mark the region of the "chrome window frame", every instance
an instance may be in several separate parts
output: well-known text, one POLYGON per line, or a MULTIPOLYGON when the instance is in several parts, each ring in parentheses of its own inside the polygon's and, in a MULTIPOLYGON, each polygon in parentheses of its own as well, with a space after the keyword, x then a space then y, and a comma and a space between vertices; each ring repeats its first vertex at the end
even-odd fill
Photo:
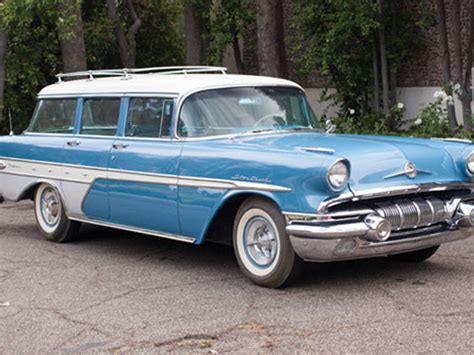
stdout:
POLYGON ((155 96, 127 96, 125 99, 128 101, 124 108, 123 126, 123 130, 120 135, 119 134, 120 139, 134 140, 134 139, 147 141, 148 140, 155 141, 153 140, 164 141, 172 141, 173 132, 172 130, 174 125, 176 101, 176 97, 170 96, 155 96), (128 120, 131 99, 145 99, 149 98, 156 98, 163 99, 162 105, 164 110, 164 108, 167 102, 172 102, 172 107, 170 127, 170 132, 169 136, 164 137, 162 136, 163 124, 164 112, 163 110, 161 120, 160 127, 160 137, 141 137, 127 136, 125 128, 128 120))
POLYGON ((65 97, 59 96, 61 97, 37 97, 36 100, 35 108, 29 122, 28 127, 21 133, 27 135, 42 135, 58 137, 62 136, 69 137, 73 135, 76 127, 76 123, 79 107, 79 101, 77 97, 65 97), (71 133, 56 133, 36 132, 32 132, 28 131, 33 124, 33 119, 36 113, 37 109, 38 102, 42 100, 75 100, 76 104, 73 121, 73 128, 71 133))
POLYGON ((175 141, 174 137, 174 131, 179 94, 172 92, 155 93, 145 92, 135 92, 129 93, 119 92, 112 92, 108 93, 90 93, 84 94, 76 93, 72 93, 57 95, 38 95, 37 100, 44 99, 76 99, 78 103, 76 108, 75 127, 74 131, 69 134, 42 133, 28 132, 24 131, 23 135, 45 135, 59 137, 59 136, 81 138, 107 138, 112 139, 134 141, 132 140, 143 141, 159 141, 168 142, 175 141), (161 138, 143 137, 125 137, 124 132, 120 132, 120 127, 125 123, 127 111, 123 104, 123 101, 134 97, 141 98, 161 98, 173 101, 173 110, 171 122, 171 132, 170 137, 161 138), (79 109, 79 101, 88 98, 117 98, 121 100, 117 129, 114 136, 106 135, 90 135, 80 134, 78 128, 80 125, 81 119, 79 109))

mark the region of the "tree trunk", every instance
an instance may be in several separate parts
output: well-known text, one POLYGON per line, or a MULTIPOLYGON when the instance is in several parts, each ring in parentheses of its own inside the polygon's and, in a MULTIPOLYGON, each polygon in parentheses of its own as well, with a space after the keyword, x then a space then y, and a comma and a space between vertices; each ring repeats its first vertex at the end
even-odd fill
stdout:
POLYGON ((136 63, 136 35, 142 24, 142 20, 138 15, 135 9, 134 5, 133 0, 127 0, 127 6, 133 21, 133 23, 130 27, 127 33, 128 44, 129 46, 128 50, 129 56, 129 60, 131 67, 135 67, 136 63))
POLYGON ((373 106, 374 112, 379 113, 380 111, 380 98, 379 77, 379 66, 378 59, 377 38, 375 34, 374 36, 373 51, 373 73, 374 85, 373 106))
POLYGON ((281 0, 257 0, 257 34, 258 50, 259 68, 260 74, 265 75, 279 77, 288 77, 288 70, 286 60, 283 26, 283 9, 281 0))
POLYGON ((203 65, 207 64, 208 49, 209 45, 208 40, 205 38, 209 30, 209 25, 207 20, 202 17, 195 5, 188 3, 185 6, 185 26, 186 48, 186 65, 203 65))
POLYGON ((470 13, 470 22, 468 40, 468 45, 466 49, 466 63, 464 75, 464 81, 463 81, 461 98, 463 110, 463 125, 466 130, 471 131, 472 129, 472 110, 471 106, 472 98, 472 74, 474 42, 474 0, 471 0, 470 13))
POLYGON ((236 67, 238 73, 241 74, 244 72, 242 57, 238 36, 239 35, 235 34, 233 40, 233 50, 236 67))
MULTIPOLYGON (((390 108, 389 100, 390 100, 388 67, 387 60, 386 45, 384 23, 384 4, 383 0, 378 0, 378 11, 379 19, 381 26, 379 30, 379 38, 380 56, 381 66, 382 88, 382 94, 383 110, 386 115, 389 112, 390 108)), ((387 116, 386 123, 387 128, 391 130, 395 129, 394 124, 392 117, 387 116)))
MULTIPOLYGON (((445 5, 444 0, 436 0, 437 20, 437 26, 439 35, 440 45, 442 53, 443 59, 443 80, 445 85, 450 84, 451 80, 451 66, 449 49, 448 34, 446 24, 446 16, 445 5)), ((454 130, 457 128, 457 123, 454 105, 448 105, 448 115, 451 129, 454 130)))
POLYGON ((135 11, 133 0, 127 0, 126 3, 133 21, 133 23, 125 34, 122 28, 119 12, 118 14, 115 0, 106 0, 108 15, 113 22, 114 30, 117 39, 117 43, 122 64, 126 68, 131 68, 135 67, 136 57, 136 45, 135 38, 138 31, 141 26, 142 21, 135 11))
POLYGON ((8 45, 8 37, 6 33, 0 32, 0 122, 3 121, 4 101, 4 92, 6 77, 6 60, 8 45))
POLYGON ((462 45, 461 21, 461 17, 460 0, 452 0, 453 8, 453 21, 452 25, 453 31, 453 44, 454 50, 455 80, 455 84, 462 84, 463 78, 462 79, 463 68, 462 45))
POLYGON ((390 93, 389 100, 389 106, 391 107, 395 106, 398 102, 397 91, 397 71, 394 67, 390 67, 390 74, 389 89, 390 93))
POLYGON ((76 1, 74 0, 64 0, 63 4, 64 8, 64 15, 66 18, 66 22, 69 23, 70 19, 73 19, 72 24, 68 26, 63 26, 59 28, 60 38, 60 43, 63 66, 63 72, 85 71, 87 68, 86 52, 85 47, 83 29, 83 24, 80 7, 75 5, 76 1))

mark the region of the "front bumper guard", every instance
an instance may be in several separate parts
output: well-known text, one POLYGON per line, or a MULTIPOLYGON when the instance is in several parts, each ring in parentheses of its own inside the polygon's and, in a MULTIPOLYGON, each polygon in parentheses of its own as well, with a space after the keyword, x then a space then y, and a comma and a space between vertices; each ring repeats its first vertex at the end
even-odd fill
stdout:
POLYGON ((339 221, 290 221, 285 230, 289 234, 291 243, 296 253, 303 259, 307 261, 324 262, 357 259, 384 256, 408 252, 427 248, 445 243, 464 239, 474 235, 474 206, 466 204, 460 204, 458 212, 454 218, 442 226, 433 226, 429 228, 422 228, 404 232, 404 237, 397 236, 383 240, 376 241, 374 237, 374 230, 367 219, 353 222, 339 221))

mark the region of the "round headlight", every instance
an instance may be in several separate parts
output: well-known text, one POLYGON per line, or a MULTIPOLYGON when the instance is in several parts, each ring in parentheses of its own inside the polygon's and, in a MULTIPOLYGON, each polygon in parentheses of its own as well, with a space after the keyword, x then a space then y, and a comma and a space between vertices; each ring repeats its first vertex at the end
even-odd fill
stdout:
POLYGON ((344 161, 339 160, 332 164, 328 170, 327 180, 331 188, 336 191, 341 190, 346 186, 348 181, 349 175, 349 169, 347 165, 344 161))
POLYGON ((466 161, 466 167, 467 171, 470 175, 474 175, 474 152, 472 152, 468 157, 466 161))

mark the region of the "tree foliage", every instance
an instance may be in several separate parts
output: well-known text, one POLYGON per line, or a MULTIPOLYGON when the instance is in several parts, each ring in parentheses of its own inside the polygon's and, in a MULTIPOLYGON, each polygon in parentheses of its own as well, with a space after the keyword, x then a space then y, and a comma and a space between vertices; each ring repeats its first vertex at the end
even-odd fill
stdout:
MULTIPOLYGON (((1 27, 9 36, 9 46, 7 58, 7 70, 5 90, 5 106, 15 119, 15 131, 20 131, 25 128, 31 115, 38 90, 54 80, 54 74, 61 69, 60 48, 57 34, 58 16, 57 3, 53 1, 36 1, 32 0, 18 1, 9 0, 1 3, 0 10, 1 27)), ((2 131, 6 134, 8 128, 4 127, 2 131)))
POLYGON ((233 47, 235 54, 235 61, 240 72, 243 71, 240 55, 240 48, 237 48, 239 41, 242 37, 248 24, 255 21, 255 10, 254 1, 250 0, 217 0, 213 2, 210 10, 211 14, 210 38, 209 61, 216 64, 222 63, 223 55, 225 51, 229 46, 233 47))
MULTIPOLYGON (((357 1, 334 0, 330 1, 313 1, 295 0, 294 42, 298 43, 294 48, 294 54, 307 72, 318 69, 320 73, 329 77, 337 89, 336 94, 326 95, 325 99, 331 100, 340 105, 342 114, 354 109, 357 117, 367 116, 380 104, 372 102, 378 98, 374 93, 374 52, 379 56, 378 40, 379 30, 383 28, 386 40, 386 54, 392 79, 396 79, 396 74, 413 45, 415 29, 419 24, 406 12, 400 10, 396 3, 390 1, 384 10, 384 18, 379 18, 378 13, 377 3, 371 0, 357 1)), ((392 110, 387 110, 384 115, 390 115, 392 110)), ((392 98, 392 107, 397 101, 392 98)), ((395 87, 392 93, 395 97, 395 87)))
MULTIPOLYGON (((66 35, 61 29, 70 25, 71 18, 64 15, 67 11, 60 0, 4 0, 0 5, 0 29, 6 31, 9 37, 9 46, 7 58, 7 73, 5 93, 5 112, 11 111, 14 120, 16 133, 26 128, 34 108, 36 95, 41 88, 55 81, 54 75, 61 71, 62 63, 60 48, 60 36, 66 35)), ((148 66, 180 64, 184 61, 183 38, 180 26, 181 2, 171 1, 136 0, 137 11, 143 14, 143 28, 137 33, 137 66, 148 66)), ((107 9, 104 1, 76 0, 75 6, 81 5, 84 25, 84 34, 87 51, 88 69, 122 67, 113 31, 113 26, 107 15, 107 9)), ((119 7, 120 18, 125 26, 131 22, 130 14, 121 3, 119 7)), ((7 121, 0 123, 0 134, 8 132, 7 121)))

